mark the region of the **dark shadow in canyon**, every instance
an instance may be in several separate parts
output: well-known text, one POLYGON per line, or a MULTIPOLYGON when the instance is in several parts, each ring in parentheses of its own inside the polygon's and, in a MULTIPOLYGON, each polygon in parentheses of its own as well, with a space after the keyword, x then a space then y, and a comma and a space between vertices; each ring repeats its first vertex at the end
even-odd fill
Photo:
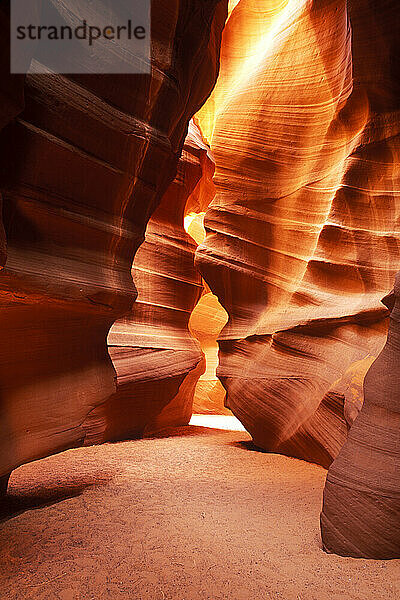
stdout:
POLYGON ((251 440, 244 440, 242 441, 238 441, 232 442, 228 445, 249 451, 262 453, 267 454, 274 454, 258 446, 251 440))
POLYGON ((93 476, 77 478, 73 481, 56 481, 28 490, 25 494, 22 490, 18 490, 18 485, 11 489, 7 495, 0 502, 0 523, 7 521, 29 510, 34 510, 39 509, 57 504, 66 500, 81 496, 88 488, 97 487, 105 485, 111 481, 113 477, 111 474, 99 472, 93 476))

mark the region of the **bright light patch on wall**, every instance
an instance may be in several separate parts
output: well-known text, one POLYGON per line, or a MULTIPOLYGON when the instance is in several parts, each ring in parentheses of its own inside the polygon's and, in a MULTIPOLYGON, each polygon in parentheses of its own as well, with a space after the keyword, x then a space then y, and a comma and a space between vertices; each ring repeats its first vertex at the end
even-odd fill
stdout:
POLYGON ((228 11, 228 15, 232 14, 231 13, 240 1, 241 0, 229 0, 228 11))
POLYGON ((204 223, 205 212, 199 213, 190 213, 184 217, 184 226, 185 230, 192 238, 199 245, 203 243, 206 236, 206 232, 204 227, 204 223))

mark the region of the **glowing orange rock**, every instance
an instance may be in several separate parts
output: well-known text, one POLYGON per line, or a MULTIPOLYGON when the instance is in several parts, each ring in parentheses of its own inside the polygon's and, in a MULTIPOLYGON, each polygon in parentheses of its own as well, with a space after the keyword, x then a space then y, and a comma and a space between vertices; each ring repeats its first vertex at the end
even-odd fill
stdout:
POLYGON ((194 414, 232 414, 224 405, 225 395, 225 390, 217 378, 216 374, 218 363, 218 346, 217 339, 220 333, 227 321, 227 315, 225 311, 219 303, 215 295, 210 292, 204 294, 192 313, 190 321, 190 329, 192 333, 199 341, 206 358, 206 367, 205 371, 201 376, 196 388, 194 399, 193 410, 194 414))
POLYGON ((84 424, 87 443, 141 436, 144 432, 172 425, 186 425, 192 416, 193 393, 199 377, 204 370, 204 358, 199 345, 189 332, 188 325, 189 319, 203 289, 201 277, 194 265, 195 243, 184 229, 184 218, 187 205, 197 204, 204 182, 208 174, 209 161, 207 151, 196 126, 191 123, 179 163, 176 178, 162 198, 161 202, 148 224, 145 241, 137 252, 132 269, 132 276, 139 291, 137 300, 133 306, 131 313, 115 323, 108 337, 109 351, 117 373, 117 392, 91 414, 84 424))
POLYGON ((217 194, 205 216, 207 238, 198 250, 197 261, 205 279, 229 315, 229 320, 220 337, 220 365, 217 373, 227 391, 227 405, 248 429, 257 445, 269 450, 286 453, 328 466, 343 444, 359 406, 347 394, 346 382, 355 362, 362 371, 384 344, 388 313, 379 303, 400 266, 398 221, 400 185, 398 151, 398 84, 393 69, 397 28, 388 26, 398 13, 397 5, 389 1, 378 15, 364 2, 289 0, 285 2, 242 0, 234 4, 223 36, 220 77, 212 96, 196 117, 215 157, 217 194))

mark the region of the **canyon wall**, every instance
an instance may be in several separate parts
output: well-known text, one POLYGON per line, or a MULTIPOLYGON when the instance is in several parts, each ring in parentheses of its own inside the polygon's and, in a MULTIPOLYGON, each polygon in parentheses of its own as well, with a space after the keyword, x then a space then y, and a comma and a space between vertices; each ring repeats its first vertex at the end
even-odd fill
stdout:
POLYGON ((197 265, 230 317, 219 338, 220 354, 219 377, 227 392, 227 405, 243 423, 259 447, 317 462, 327 467, 339 451, 362 404, 361 383, 364 375, 384 344, 387 328, 387 309, 380 303, 400 266, 399 197, 399 57, 397 47, 399 31, 399 7, 394 1, 384 1, 377 11, 370 1, 240 0, 231 4, 229 19, 223 35, 220 76, 213 94, 196 118, 209 142, 216 162, 216 196, 205 215, 206 239, 197 251, 197 265))
POLYGON ((117 373, 117 390, 106 402, 95 409, 85 421, 86 443, 99 443, 103 441, 139 437, 145 432, 167 426, 188 424, 192 414, 193 393, 198 379, 204 369, 204 358, 199 345, 189 332, 188 321, 203 289, 201 277, 194 265, 194 256, 197 245, 184 229, 184 218, 187 207, 197 206, 209 173, 210 159, 197 127, 191 121, 174 181, 169 187, 148 224, 145 240, 136 255, 132 268, 132 276, 138 290, 138 297, 130 313, 114 324, 108 337, 109 352, 117 373))
MULTIPOLYGON (((21 464, 82 443, 91 432, 86 429, 87 416, 115 393, 115 372, 108 354, 106 340, 111 325, 131 309, 136 293, 131 274, 133 256, 143 240, 147 223, 174 177, 190 119, 199 109, 214 85, 218 70, 220 38, 226 15, 226 2, 219 0, 164 0, 154 3, 152 13, 152 75, 86 75, 67 76, 36 73, 34 63, 24 85, 25 107, 18 117, 4 128, 0 136, 1 158, 1 184, 6 251, 5 265, 0 274, 2 348, 0 357, 1 423, 0 474, 5 482, 10 471, 21 464)), ((21 107, 21 91, 18 87, 17 102, 5 116, 7 122, 21 107)), ((12 85, 2 81, 2 90, 13 99, 12 85)))
POLYGON ((400 274, 398 272, 393 292, 383 300, 391 312, 388 338, 384 348, 367 373, 364 383, 365 400, 360 413, 350 431, 348 438, 338 456, 329 469, 325 488, 321 524, 322 538, 325 551, 358 558, 390 559, 400 557, 400 400, 400 376, 398 367, 400 358, 400 274))
POLYGON ((201 376, 195 390, 193 409, 193 414, 209 414, 232 415, 231 411, 224 406, 225 396, 225 391, 216 374, 218 366, 218 344, 217 340, 220 333, 227 321, 227 315, 225 311, 219 303, 217 297, 210 292, 206 284, 204 293, 199 302, 192 313, 189 324, 191 332, 199 341, 206 359, 206 367, 205 371, 201 376))
MULTIPOLYGON (((211 292, 206 282, 202 279, 203 293, 198 303, 190 316, 189 327, 191 333, 199 342, 205 357, 206 364, 204 373, 200 377, 195 390, 193 401, 193 414, 233 414, 224 405, 225 391, 216 374, 218 363, 218 336, 228 320, 227 314, 219 302, 217 297, 211 292)), ((215 187, 210 178, 210 184, 205 187, 201 202, 194 206, 185 219, 185 228, 199 246, 204 241, 206 234, 203 223, 205 211, 215 195, 215 187)), ((210 155, 212 170, 208 171, 211 177, 214 173, 215 162, 210 155)))

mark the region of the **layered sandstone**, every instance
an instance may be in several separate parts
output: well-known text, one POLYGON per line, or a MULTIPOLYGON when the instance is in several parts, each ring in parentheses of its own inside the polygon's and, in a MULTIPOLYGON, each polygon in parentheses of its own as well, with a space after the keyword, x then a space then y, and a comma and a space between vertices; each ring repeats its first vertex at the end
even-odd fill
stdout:
POLYGON ((25 108, 19 117, 5 128, 0 137, 2 157, 1 174, 7 254, 6 263, 0 274, 1 320, 3 343, 0 360, 0 379, 2 391, 0 475, 7 474, 18 465, 85 442, 86 429, 83 425, 88 415, 115 392, 115 373, 107 351, 106 338, 111 325, 130 310, 136 294, 131 275, 132 258, 143 240, 147 222, 174 177, 190 118, 200 107, 211 90, 217 75, 220 37, 226 15, 226 3, 222 0, 170 0, 154 3, 152 14, 152 75, 67 76, 35 73, 35 65, 25 84, 25 108))
POLYGON ((174 181, 168 188, 147 227, 145 240, 137 252, 132 268, 132 276, 138 290, 138 297, 129 314, 114 324, 108 337, 109 352, 117 373, 117 391, 104 404, 95 409, 85 422, 86 443, 138 437, 147 431, 170 425, 186 425, 191 417, 194 390, 199 377, 204 370, 204 358, 198 343, 189 332, 188 321, 203 289, 201 277, 194 265, 194 256, 197 245, 184 229, 184 219, 187 207, 195 207, 202 201, 203 189, 209 179, 210 161, 208 151, 195 124, 191 122, 174 181))
POLYGON ((323 509, 321 515, 321 528, 324 547, 327 551, 342 555, 363 558, 387 559, 400 557, 400 488, 399 484, 400 462, 400 376, 398 367, 400 358, 400 273, 398 273, 393 293, 383 300, 391 311, 388 337, 384 348, 367 373, 364 383, 365 400, 361 411, 350 431, 348 438, 338 456, 329 469, 324 492, 323 509))
MULTIPOLYGON (((195 390, 193 408, 193 414, 232 414, 224 405, 225 391, 216 374, 219 361, 218 354, 218 337, 226 323, 228 319, 227 314, 219 302, 217 297, 212 293, 203 279, 204 293, 190 316, 189 327, 192 334, 199 342, 205 357, 206 364, 205 371, 201 376, 195 390)), ((204 242, 206 235, 204 227, 204 221, 205 211, 189 213, 185 220, 185 228, 198 245, 204 242)), ((197 207, 205 210, 213 199, 215 194, 215 186, 208 188, 208 203, 197 207)))
POLYGON ((227 404, 262 448, 293 455, 328 466, 339 451, 362 402, 357 384, 384 344, 388 313, 380 303, 400 265, 399 202, 399 96, 397 70, 398 4, 388 0, 376 11, 366 2, 286 0, 240 0, 234 3, 223 36, 220 77, 212 96, 197 117, 216 160, 216 196, 205 216, 207 235, 196 256, 202 274, 230 317, 220 337, 219 377, 227 392, 227 404))
POLYGON ((192 313, 189 324, 191 333, 198 339, 205 356, 206 362, 205 372, 201 376, 196 388, 194 397, 193 410, 193 414, 232 414, 224 405, 225 397, 225 391, 216 374, 219 360, 218 355, 218 344, 217 339, 220 333, 227 321, 227 314, 218 301, 218 298, 208 290, 205 285, 205 292, 192 313))

